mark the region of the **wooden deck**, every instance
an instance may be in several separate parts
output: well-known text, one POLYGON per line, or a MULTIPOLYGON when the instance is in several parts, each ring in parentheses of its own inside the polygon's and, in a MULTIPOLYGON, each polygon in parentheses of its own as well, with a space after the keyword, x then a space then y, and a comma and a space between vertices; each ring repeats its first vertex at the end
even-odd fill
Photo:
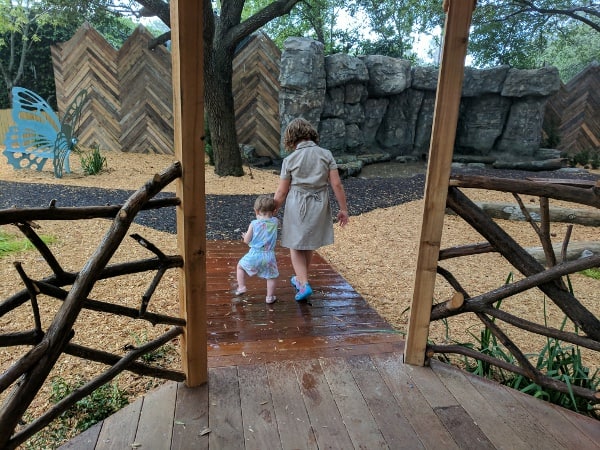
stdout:
POLYGON ((64 445, 62 449, 281 449, 421 449, 600 449, 600 423, 434 361, 430 367, 416 367, 403 364, 403 341, 321 257, 315 257, 312 304, 297 304, 289 280, 292 271, 286 251, 281 250, 278 259, 281 275, 276 304, 265 305, 265 280, 251 279, 248 294, 237 299, 234 295, 236 262, 247 248, 239 242, 209 242, 208 266, 209 383, 193 389, 171 382, 148 394, 64 445))

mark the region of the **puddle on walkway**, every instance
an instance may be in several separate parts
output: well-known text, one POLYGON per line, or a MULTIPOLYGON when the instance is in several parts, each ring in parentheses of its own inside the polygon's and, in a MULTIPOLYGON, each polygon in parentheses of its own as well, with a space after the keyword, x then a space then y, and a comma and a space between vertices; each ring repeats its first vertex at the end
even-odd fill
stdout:
POLYGON ((417 174, 426 174, 427 166, 425 162, 410 162, 406 163, 394 162, 386 162, 384 163, 380 163, 370 164, 363 167, 358 177, 363 178, 409 178, 417 174))

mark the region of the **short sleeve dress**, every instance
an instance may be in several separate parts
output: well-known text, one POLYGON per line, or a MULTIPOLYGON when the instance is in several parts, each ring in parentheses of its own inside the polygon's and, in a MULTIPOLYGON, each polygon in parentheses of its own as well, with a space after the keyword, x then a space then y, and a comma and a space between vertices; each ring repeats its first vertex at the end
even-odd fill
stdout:
POLYGON ((264 219, 256 219, 251 222, 252 230, 252 238, 249 244, 250 248, 249 252, 240 259, 239 263, 249 276, 257 275, 262 278, 268 279, 277 278, 279 275, 275 253, 275 249, 277 237, 278 219, 275 217, 264 219))
POLYGON ((312 141, 303 141, 296 147, 295 151, 283 160, 280 178, 292 180, 286 200, 281 235, 281 243, 283 247, 299 250, 314 250, 334 242, 332 213, 329 198, 329 172, 337 168, 337 164, 332 154, 329 150, 320 147, 312 141))

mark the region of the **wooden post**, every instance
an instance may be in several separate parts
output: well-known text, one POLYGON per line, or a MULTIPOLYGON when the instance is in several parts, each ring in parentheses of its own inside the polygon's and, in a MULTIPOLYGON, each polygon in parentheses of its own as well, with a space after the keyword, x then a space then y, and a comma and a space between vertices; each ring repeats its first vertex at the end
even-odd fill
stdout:
POLYGON ((181 202, 177 210, 177 234, 179 251, 183 258, 184 265, 180 272, 179 294, 181 314, 187 321, 182 341, 182 363, 187 385, 193 387, 208 381, 206 319, 206 254, 205 185, 204 168, 205 154, 203 141, 204 127, 203 1, 194 0, 171 0, 172 71, 175 156, 182 164, 182 176, 178 181, 176 189, 181 202))
POLYGON ((436 99, 425 191, 424 208, 414 290, 408 329, 405 353, 405 363, 423 366, 430 321, 430 317, 443 224, 453 151, 456 133, 470 23, 476 0, 446 0, 443 5, 447 14, 446 18, 442 57, 437 88, 436 99))

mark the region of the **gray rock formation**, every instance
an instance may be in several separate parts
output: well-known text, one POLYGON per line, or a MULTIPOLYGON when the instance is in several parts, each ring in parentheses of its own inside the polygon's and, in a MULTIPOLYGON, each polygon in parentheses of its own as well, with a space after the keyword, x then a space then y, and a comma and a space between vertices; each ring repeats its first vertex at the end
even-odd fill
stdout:
MULTIPOLYGON (((412 67, 409 61, 377 55, 354 57, 342 54, 324 57, 322 45, 312 39, 290 38, 285 42, 281 61, 280 122, 283 129, 293 117, 304 117, 319 129, 322 145, 335 153, 384 152, 392 158, 405 157, 423 158, 428 154, 432 128, 439 68, 429 67, 412 67)), ((502 66, 488 69, 465 68, 461 103, 454 151, 475 162, 502 159, 511 161, 536 159, 540 145, 544 106, 547 98, 559 90, 560 82, 557 69, 552 67, 533 70, 520 70, 502 66)))

